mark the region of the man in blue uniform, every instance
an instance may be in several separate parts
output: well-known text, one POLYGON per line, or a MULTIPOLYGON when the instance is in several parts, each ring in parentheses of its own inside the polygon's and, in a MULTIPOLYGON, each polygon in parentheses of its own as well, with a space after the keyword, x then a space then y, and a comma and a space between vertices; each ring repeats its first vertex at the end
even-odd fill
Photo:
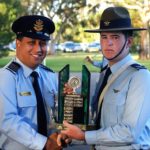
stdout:
MULTIPOLYGON (((122 7, 110 7, 105 9, 101 17, 100 24, 100 28, 95 30, 86 30, 87 32, 94 33, 99 33, 101 38, 100 41, 103 55, 108 61, 108 67, 102 70, 104 74, 103 80, 99 93, 99 98, 95 102, 95 106, 97 106, 98 112, 96 120, 97 129, 93 131, 86 131, 84 132, 77 127, 66 122, 63 123, 68 129, 61 132, 66 134, 72 138, 80 140, 85 140, 86 143, 90 145, 95 145, 95 150, 125 150, 142 149, 145 141, 138 140, 147 121, 150 116, 150 91, 149 93, 150 85, 150 72, 146 68, 142 66, 132 59, 131 55, 129 54, 129 50, 132 44, 133 39, 132 34, 133 31, 144 30, 144 28, 133 28, 131 24, 131 20, 128 12, 126 8, 122 7)), ((146 133, 143 135, 148 135, 149 130, 145 130, 146 133)), ((58 138, 59 145, 60 143, 58 138)))
POLYGON ((2 149, 7 150, 27 150, 31 149, 38 150, 46 149, 44 150, 53 149, 58 150, 62 148, 56 144, 57 133, 51 134, 52 130, 48 130, 51 123, 51 113, 54 108, 55 101, 55 97, 57 93, 57 79, 55 74, 52 70, 41 64, 43 60, 46 56, 47 52, 48 41, 50 40, 50 35, 55 31, 55 26, 52 20, 43 16, 33 15, 31 16, 25 16, 21 17, 14 22, 12 26, 12 30, 16 33, 16 57, 8 64, 0 70, 0 105, 3 109, 0 109, 0 141, 3 141, 2 149))

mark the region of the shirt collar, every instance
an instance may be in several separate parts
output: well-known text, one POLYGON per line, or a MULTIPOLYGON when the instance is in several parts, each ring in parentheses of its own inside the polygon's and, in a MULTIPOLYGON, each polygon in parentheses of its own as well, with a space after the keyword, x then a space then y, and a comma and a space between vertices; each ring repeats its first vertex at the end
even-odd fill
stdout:
POLYGON ((120 68, 127 62, 134 59, 132 57, 129 53, 128 55, 121 60, 110 67, 112 74, 116 73, 118 70, 120 68))
POLYGON ((39 75, 40 77, 39 68, 38 66, 35 70, 32 70, 32 69, 28 67, 24 64, 16 57, 15 61, 21 65, 23 70, 24 75, 27 79, 28 75, 29 77, 30 75, 33 71, 36 71, 39 75))

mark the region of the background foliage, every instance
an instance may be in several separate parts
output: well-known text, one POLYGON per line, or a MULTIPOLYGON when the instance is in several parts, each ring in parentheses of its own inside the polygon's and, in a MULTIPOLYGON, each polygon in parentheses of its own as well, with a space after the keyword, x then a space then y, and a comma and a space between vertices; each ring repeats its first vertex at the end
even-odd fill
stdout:
MULTIPOLYGON (((109 6, 124 6, 128 8, 130 12, 131 16, 133 20, 133 25, 137 27, 143 27, 150 28, 150 1, 148 0, 117 0, 77 0, 79 1, 73 0, 39 0, 41 1, 35 0, 0 0, 0 47, 7 44, 16 38, 11 31, 11 25, 14 20, 20 16, 24 15, 37 14, 44 15, 53 19, 56 25, 56 31, 52 37, 52 43, 50 48, 53 52, 53 44, 67 41, 86 42, 99 41, 99 34, 91 34, 83 32, 86 29, 92 29, 99 28, 99 22, 101 14, 104 9, 109 6)), ((139 50, 139 54, 142 54, 144 57, 141 58, 149 58, 150 54, 150 40, 149 36, 150 32, 146 32, 143 34, 136 33, 135 43, 133 46, 133 52, 139 50)))

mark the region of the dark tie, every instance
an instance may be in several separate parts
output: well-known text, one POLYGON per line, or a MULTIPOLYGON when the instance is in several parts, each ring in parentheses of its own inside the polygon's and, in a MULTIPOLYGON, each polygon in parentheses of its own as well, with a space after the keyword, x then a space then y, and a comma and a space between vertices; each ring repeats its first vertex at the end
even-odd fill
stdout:
POLYGON ((46 113, 45 111, 43 98, 41 92, 38 81, 38 73, 34 71, 34 72, 31 73, 32 79, 33 77, 33 82, 32 82, 36 97, 37 101, 37 118, 38 128, 38 132, 43 135, 47 136, 47 124, 46 113))
POLYGON ((101 86, 102 83, 101 78, 103 79, 104 77, 104 73, 103 72, 105 69, 105 72, 108 67, 108 65, 104 66, 106 67, 101 68, 101 72, 100 70, 101 75, 100 73, 98 84, 97 82, 96 87, 91 103, 91 112, 94 117, 94 113, 98 111, 97 108, 99 99, 99 95, 101 86))
MULTIPOLYGON (((110 74, 111 74, 111 70, 110 70, 110 67, 107 68, 106 72, 103 79, 103 81, 100 87, 100 90, 99 90, 99 98, 103 90, 106 85, 110 74)), ((96 119, 96 125, 98 130, 100 128, 101 110, 102 109, 102 102, 98 111, 98 114, 96 119)), ((103 101, 102 101, 103 102, 103 101)))

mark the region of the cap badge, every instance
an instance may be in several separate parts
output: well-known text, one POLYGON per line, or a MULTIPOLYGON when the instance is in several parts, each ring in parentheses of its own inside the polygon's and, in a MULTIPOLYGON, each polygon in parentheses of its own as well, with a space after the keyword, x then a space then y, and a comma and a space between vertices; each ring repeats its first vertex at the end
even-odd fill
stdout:
POLYGON ((39 19, 40 20, 36 20, 36 23, 34 25, 34 29, 38 32, 42 30, 43 30, 43 21, 39 19))
POLYGON ((109 26, 110 22, 109 21, 105 21, 104 24, 105 26, 109 26))

